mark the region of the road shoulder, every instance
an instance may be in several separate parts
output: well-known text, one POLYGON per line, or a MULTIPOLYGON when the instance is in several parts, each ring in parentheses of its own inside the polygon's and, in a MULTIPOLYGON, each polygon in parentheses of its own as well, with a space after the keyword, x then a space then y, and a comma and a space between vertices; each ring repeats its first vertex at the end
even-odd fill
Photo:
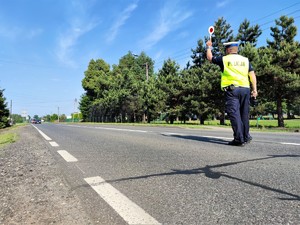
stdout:
POLYGON ((1 149, 0 162, 0 196, 1 200, 0 209, 0 224, 59 224, 67 225, 84 224, 92 224, 83 209, 78 198, 68 185, 60 171, 58 166, 51 154, 50 150, 43 139, 39 135, 31 126, 19 127, 15 131, 19 136, 19 140, 1 149))

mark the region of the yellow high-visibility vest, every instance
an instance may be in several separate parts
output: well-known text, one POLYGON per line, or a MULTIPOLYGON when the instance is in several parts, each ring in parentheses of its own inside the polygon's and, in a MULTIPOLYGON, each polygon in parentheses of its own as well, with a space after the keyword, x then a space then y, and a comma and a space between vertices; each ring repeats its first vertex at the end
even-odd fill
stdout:
POLYGON ((248 79, 249 73, 249 62, 248 58, 242 56, 237 54, 230 54, 228 55, 223 57, 223 60, 224 70, 222 74, 221 81, 221 88, 226 87, 232 84, 236 86, 246 87, 250 87, 249 78, 248 79))

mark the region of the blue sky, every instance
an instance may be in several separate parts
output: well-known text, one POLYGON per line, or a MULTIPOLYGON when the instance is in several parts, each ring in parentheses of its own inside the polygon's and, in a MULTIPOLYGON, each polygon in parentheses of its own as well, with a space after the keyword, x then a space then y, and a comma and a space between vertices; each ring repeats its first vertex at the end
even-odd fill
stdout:
POLYGON ((57 113, 69 115, 78 107, 78 101, 75 105, 75 99, 79 100, 84 91, 81 84, 90 59, 104 59, 109 65, 118 64, 119 59, 130 51, 135 54, 139 54, 142 50, 156 62, 155 67, 157 71, 166 59, 170 58, 176 61, 183 67, 188 61, 191 54, 191 48, 195 48, 198 40, 208 36, 208 28, 220 17, 224 17, 236 34, 240 23, 246 18, 251 21, 251 25, 260 24, 263 32, 259 40, 259 46, 266 45, 266 39, 270 37, 270 28, 281 15, 293 16, 298 30, 297 41, 299 41, 300 7, 300 0, 209 0, 109 0, 13 0, 7 1, 1 0, 0 15, 0 88, 5 89, 4 93, 9 107, 12 100, 12 110, 15 115, 24 112, 31 116, 57 113))

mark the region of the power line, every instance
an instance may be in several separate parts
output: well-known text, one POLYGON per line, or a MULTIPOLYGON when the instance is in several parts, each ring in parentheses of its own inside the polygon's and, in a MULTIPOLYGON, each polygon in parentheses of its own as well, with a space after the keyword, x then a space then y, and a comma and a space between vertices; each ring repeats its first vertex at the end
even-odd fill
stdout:
POLYGON ((270 14, 258 19, 253 21, 253 23, 261 20, 276 14, 284 10, 292 7, 296 5, 300 4, 300 2, 299 2, 297 3, 296 3, 292 5, 285 8, 279 10, 275 12, 270 14))
MULTIPOLYGON (((256 21, 256 22, 271 16, 277 14, 277 13, 289 8, 290 8, 296 5, 300 4, 300 2, 294 4, 279 10, 273 13, 269 14, 266 16, 262 17, 252 22, 253 24, 256 21)), ((171 58, 172 60, 176 60, 183 59, 178 56, 174 55, 173 57, 168 57, 171 58)), ((298 9, 290 13, 286 14, 286 16, 288 16, 296 13, 300 11, 300 9, 298 9)), ((259 27, 275 22, 274 21, 274 20, 263 23, 264 24, 259 25, 259 27)), ((162 63, 166 60, 161 60, 156 63, 156 65, 164 64, 162 63)), ((186 48, 185 51, 190 51, 188 52, 183 54, 191 54, 191 48, 187 49, 186 48)), ((264 31, 271 28, 272 27, 268 27, 264 29, 261 30, 264 31)), ((296 16, 295 18, 294 16, 294 21, 297 17, 298 19, 300 16, 296 16)), ((180 51, 184 51, 185 50, 180 50, 180 51)))
MULTIPOLYGON (((274 20, 270 21, 269 21, 258 26, 260 26, 260 27, 270 23, 274 22, 274 20)), ((296 10, 288 14, 289 15, 291 15, 295 13, 300 11, 300 9, 296 10)))
MULTIPOLYGON (((190 49, 189 52, 187 52, 177 56, 169 57, 171 60, 177 59, 176 60, 187 58, 186 57, 191 54, 190 49)), ((156 65, 164 64, 162 63, 165 61, 167 60, 161 60, 157 62, 156 65)))

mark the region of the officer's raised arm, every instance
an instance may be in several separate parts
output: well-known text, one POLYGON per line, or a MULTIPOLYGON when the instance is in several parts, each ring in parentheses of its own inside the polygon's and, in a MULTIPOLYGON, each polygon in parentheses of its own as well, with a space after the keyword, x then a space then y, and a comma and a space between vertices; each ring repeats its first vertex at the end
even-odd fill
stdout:
POLYGON ((209 39, 206 43, 207 49, 206 53, 207 57, 208 60, 211 61, 212 61, 213 56, 212 52, 213 46, 212 48, 212 43, 209 39))

